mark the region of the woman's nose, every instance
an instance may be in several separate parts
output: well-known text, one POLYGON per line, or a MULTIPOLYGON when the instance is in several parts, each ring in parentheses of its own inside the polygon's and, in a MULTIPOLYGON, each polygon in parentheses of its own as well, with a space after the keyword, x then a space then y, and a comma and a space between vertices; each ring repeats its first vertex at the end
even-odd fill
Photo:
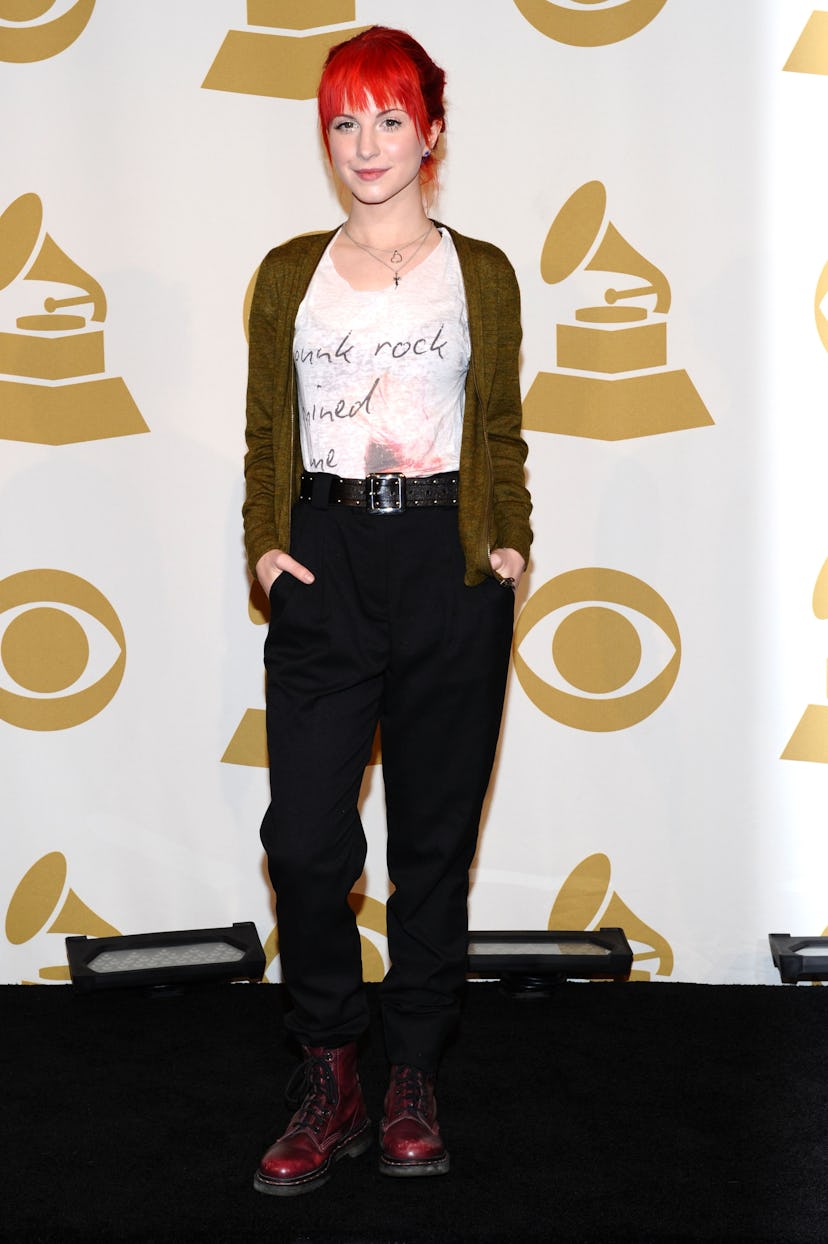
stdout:
POLYGON ((357 148, 359 158, 365 160, 372 158, 378 154, 378 147, 375 135, 370 129, 363 128, 359 132, 357 148))

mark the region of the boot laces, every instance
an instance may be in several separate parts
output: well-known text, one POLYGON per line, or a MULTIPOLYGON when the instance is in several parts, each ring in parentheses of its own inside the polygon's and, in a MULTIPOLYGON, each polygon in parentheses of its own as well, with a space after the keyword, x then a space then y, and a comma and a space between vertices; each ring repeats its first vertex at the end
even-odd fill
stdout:
POLYGON ((429 1084, 427 1076, 421 1069, 406 1065, 401 1065, 396 1067, 394 1075, 394 1096, 395 1106, 398 1111, 408 1113, 426 1113, 428 1106, 428 1094, 429 1084))
POLYGON ((309 1055, 295 1070, 286 1088, 285 1095, 288 1107, 298 1107, 293 1122, 295 1127, 308 1127, 315 1133, 319 1132, 327 1121, 339 1098, 338 1087, 330 1062, 326 1055, 309 1055))

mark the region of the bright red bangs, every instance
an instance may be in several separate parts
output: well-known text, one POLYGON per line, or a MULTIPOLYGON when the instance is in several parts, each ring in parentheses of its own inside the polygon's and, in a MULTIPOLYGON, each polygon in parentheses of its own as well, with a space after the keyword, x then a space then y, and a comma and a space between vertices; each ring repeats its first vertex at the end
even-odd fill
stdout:
MULTIPOLYGON (((364 110, 371 100, 378 110, 396 106, 405 110, 414 121, 420 134, 424 137, 432 122, 438 120, 444 125, 443 91, 446 75, 431 59, 422 47, 407 33, 375 25, 351 39, 332 48, 328 55, 318 90, 318 113, 324 143, 330 159, 328 129, 334 117, 345 112, 364 110)), ((434 181, 436 174, 435 162, 430 158, 423 163, 421 177, 424 182, 434 181)))

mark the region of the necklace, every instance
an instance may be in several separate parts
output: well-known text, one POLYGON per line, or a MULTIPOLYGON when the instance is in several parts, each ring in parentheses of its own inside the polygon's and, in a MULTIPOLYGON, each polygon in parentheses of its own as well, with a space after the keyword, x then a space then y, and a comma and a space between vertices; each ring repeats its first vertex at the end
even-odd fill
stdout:
POLYGON ((352 243, 394 273, 394 286, 399 287, 401 269, 406 266, 414 259, 434 228, 433 223, 430 219, 428 226, 423 234, 409 242, 396 247, 391 250, 383 250, 369 246, 356 240, 348 230, 346 225, 342 225, 342 230, 352 243), (410 255, 406 259, 401 252, 418 243, 410 255), (390 257, 387 261, 381 257, 384 253, 390 257))

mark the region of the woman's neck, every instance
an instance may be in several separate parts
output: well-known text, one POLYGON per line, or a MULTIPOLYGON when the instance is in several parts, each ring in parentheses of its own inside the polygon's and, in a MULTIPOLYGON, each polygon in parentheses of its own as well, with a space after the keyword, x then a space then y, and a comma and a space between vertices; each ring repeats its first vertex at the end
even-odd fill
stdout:
POLYGON ((415 204, 400 206, 388 204, 368 205, 353 200, 347 222, 348 233, 358 241, 378 249, 391 249, 408 243, 420 236, 429 226, 429 219, 419 199, 415 204))

